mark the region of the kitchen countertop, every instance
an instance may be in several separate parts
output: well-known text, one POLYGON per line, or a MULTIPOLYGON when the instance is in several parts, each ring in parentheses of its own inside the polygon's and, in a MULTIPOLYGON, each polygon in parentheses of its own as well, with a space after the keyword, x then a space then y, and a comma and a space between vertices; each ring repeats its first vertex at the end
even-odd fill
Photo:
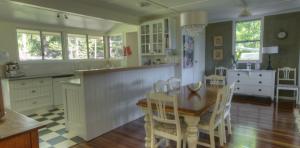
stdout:
POLYGON ((10 110, 8 109, 6 109, 6 115, 1 119, 0 120, 0 140, 1 140, 20 134, 36 129, 43 128, 45 125, 26 116, 10 110))
POLYGON ((66 74, 52 73, 53 74, 48 74, 36 75, 32 75, 28 76, 24 75, 26 76, 17 77, 5 78, 11 80, 13 81, 14 80, 22 80, 27 79, 42 78, 51 77, 55 78, 66 77, 70 77, 75 75, 73 74, 68 73, 66 74))
POLYGON ((86 74, 93 73, 99 73, 112 72, 125 71, 137 69, 144 69, 153 68, 166 67, 171 66, 175 66, 178 64, 158 64, 156 65, 152 65, 140 66, 126 67, 122 67, 108 68, 98 69, 82 70, 78 70, 75 72, 80 73, 86 74))

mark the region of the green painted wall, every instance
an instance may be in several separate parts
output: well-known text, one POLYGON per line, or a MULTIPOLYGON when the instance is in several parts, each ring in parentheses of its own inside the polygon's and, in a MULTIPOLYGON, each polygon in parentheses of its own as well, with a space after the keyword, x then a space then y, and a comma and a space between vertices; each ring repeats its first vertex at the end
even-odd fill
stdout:
MULTIPOLYGON (((299 59, 300 41, 300 12, 294 12, 296 13, 280 14, 281 15, 266 16, 264 20, 264 46, 275 46, 275 45, 279 46, 279 54, 272 56, 272 62, 273 68, 276 68, 286 66, 294 67, 298 68, 299 59), (288 34, 288 38, 283 40, 276 39, 277 33, 281 30, 285 30, 288 34)), ((225 22, 209 24, 206 29, 206 73, 210 74, 214 72, 214 67, 219 66, 231 67, 232 43, 232 21, 227 21, 229 22, 225 22), (224 59, 220 61, 213 61, 213 36, 219 35, 223 36, 224 42, 224 47, 223 45, 224 53, 224 59)), ((268 62, 268 55, 263 55, 263 61, 261 65, 262 69, 266 67, 268 62)))

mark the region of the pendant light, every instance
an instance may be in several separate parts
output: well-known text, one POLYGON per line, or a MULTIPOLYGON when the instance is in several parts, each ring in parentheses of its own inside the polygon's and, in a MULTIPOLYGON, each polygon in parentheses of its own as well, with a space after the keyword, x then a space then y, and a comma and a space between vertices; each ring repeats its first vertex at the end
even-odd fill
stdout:
POLYGON ((180 26, 182 27, 182 31, 183 35, 186 35, 194 37, 199 35, 205 28, 208 22, 207 17, 207 13, 204 11, 192 11, 190 12, 184 12, 180 14, 180 26))

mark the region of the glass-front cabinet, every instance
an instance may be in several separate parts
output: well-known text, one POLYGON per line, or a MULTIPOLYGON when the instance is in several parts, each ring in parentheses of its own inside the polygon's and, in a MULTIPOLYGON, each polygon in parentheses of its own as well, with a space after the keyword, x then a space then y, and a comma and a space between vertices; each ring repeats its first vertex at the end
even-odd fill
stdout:
POLYGON ((149 21, 142 24, 141 23, 140 30, 140 43, 141 55, 145 56, 152 55, 165 55, 165 49, 167 49, 171 47, 169 44, 172 42, 170 41, 169 40, 170 33, 169 26, 169 19, 157 19, 159 20, 149 21))

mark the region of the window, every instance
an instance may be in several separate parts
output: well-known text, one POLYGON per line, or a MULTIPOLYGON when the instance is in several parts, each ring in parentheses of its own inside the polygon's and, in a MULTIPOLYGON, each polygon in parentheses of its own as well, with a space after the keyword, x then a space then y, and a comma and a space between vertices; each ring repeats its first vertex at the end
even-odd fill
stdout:
POLYGON ((62 42, 61 33, 46 32, 42 32, 43 43, 44 55, 44 59, 55 60, 59 60, 63 59, 62 48, 62 42))
POLYGON ((19 58, 21 61, 32 60, 59 60, 63 59, 62 54, 62 50, 61 33, 45 32, 38 31, 34 30, 27 30, 17 29, 18 51, 19 49, 19 58), (41 35, 42 37, 43 40, 41 40, 41 35))
POLYGON ((87 42, 86 35, 70 34, 68 34, 68 49, 69 59, 87 59, 88 57, 87 42))
POLYGON ((261 19, 257 19, 255 20, 239 21, 235 23, 235 56, 238 61, 243 62, 256 62, 261 60, 261 56, 262 38, 262 21, 261 19))
POLYGON ((104 41, 103 37, 95 36, 88 36, 88 40, 89 54, 89 58, 96 59, 104 59, 105 55, 104 45, 104 41))
POLYGON ((109 46, 110 54, 110 58, 118 59, 122 59, 123 57, 123 42, 122 35, 117 35, 119 36, 110 36, 109 39, 109 46))
POLYGON ((18 29, 17 32, 18 49, 19 53, 19 58, 21 61, 28 60, 41 60, 43 59, 41 45, 40 31, 26 30, 22 30, 18 29))

